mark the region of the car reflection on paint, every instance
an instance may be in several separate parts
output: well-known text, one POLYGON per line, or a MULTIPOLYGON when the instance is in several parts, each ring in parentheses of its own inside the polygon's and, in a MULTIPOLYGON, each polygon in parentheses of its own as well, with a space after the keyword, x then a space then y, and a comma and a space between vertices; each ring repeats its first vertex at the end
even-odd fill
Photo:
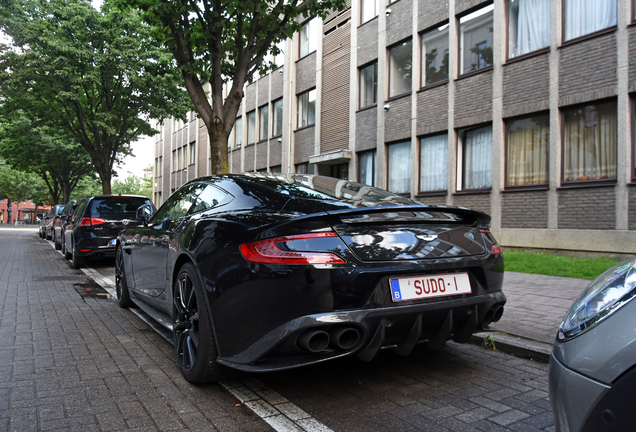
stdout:
POLYGON ((636 399, 634 391, 636 387, 636 290, 636 257, 621 263, 608 270, 591 283, 571 306, 562 323, 555 341, 549 369, 550 399, 555 417, 556 428, 558 432, 577 431, 584 432, 611 431, 636 431, 635 413, 636 399))
POLYGON ((500 319, 506 299, 501 289, 503 278, 503 255, 488 227, 490 219, 486 214, 464 208, 425 205, 374 187, 334 178, 304 175, 283 176, 256 174, 203 177, 181 187, 154 213, 150 205, 138 208, 137 217, 144 225, 124 229, 118 237, 116 259, 117 296, 120 307, 138 306, 173 331, 179 367, 187 380, 198 384, 216 379, 223 365, 246 371, 259 372, 287 369, 350 355, 369 361, 382 349, 393 349, 405 356, 419 343, 439 348, 449 339, 464 343, 491 321, 500 319), (435 291, 414 288, 413 280, 437 282, 435 291))

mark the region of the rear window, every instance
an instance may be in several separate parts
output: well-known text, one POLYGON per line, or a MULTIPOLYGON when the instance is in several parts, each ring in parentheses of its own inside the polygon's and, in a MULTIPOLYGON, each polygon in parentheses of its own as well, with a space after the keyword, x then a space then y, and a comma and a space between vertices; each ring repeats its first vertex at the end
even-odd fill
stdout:
POLYGON ((101 198, 92 200, 90 206, 90 213, 99 215, 108 214, 119 214, 130 213, 134 214, 141 205, 148 204, 152 205, 149 199, 140 197, 136 198, 128 197, 113 197, 111 198, 101 198))

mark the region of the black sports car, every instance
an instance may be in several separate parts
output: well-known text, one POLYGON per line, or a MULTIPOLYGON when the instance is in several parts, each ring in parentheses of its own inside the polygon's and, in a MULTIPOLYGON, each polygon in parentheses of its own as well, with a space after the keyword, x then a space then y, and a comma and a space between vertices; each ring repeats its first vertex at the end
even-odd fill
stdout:
POLYGON ((119 306, 128 307, 134 303, 174 332, 177 361, 186 379, 197 384, 216 379, 221 365, 254 372, 273 371, 305 365, 353 354, 370 361, 380 349, 391 348, 406 356, 419 342, 438 348, 450 339, 464 343, 485 325, 500 318, 506 298, 501 289, 503 280, 503 254, 487 227, 490 219, 486 214, 464 208, 424 205, 386 191, 354 182, 327 177, 303 175, 284 176, 256 174, 203 177, 180 187, 154 215, 150 205, 140 206, 136 215, 145 225, 123 229, 117 240, 116 277, 119 306))

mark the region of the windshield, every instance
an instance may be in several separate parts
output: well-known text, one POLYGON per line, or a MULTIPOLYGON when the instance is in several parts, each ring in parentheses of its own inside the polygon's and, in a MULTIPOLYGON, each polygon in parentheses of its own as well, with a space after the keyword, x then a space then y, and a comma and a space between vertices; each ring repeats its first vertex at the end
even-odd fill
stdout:
POLYGON ((99 215, 106 214, 112 214, 135 213, 140 206, 144 204, 151 204, 149 199, 141 197, 113 197, 111 198, 100 198, 92 200, 90 210, 91 214, 95 214, 99 215))

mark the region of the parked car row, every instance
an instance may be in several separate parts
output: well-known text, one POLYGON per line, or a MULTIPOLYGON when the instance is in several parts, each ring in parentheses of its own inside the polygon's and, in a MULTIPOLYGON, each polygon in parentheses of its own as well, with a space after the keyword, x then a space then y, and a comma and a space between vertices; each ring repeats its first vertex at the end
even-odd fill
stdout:
POLYGON ((61 250, 65 257, 71 260, 74 269, 83 266, 85 258, 115 257, 115 247, 117 235, 124 227, 142 224, 135 217, 137 209, 142 205, 146 205, 155 210, 149 198, 143 196, 129 195, 97 195, 86 197, 78 201, 73 200, 66 204, 55 205, 43 219, 39 232, 40 237, 52 240, 56 250, 61 250))

